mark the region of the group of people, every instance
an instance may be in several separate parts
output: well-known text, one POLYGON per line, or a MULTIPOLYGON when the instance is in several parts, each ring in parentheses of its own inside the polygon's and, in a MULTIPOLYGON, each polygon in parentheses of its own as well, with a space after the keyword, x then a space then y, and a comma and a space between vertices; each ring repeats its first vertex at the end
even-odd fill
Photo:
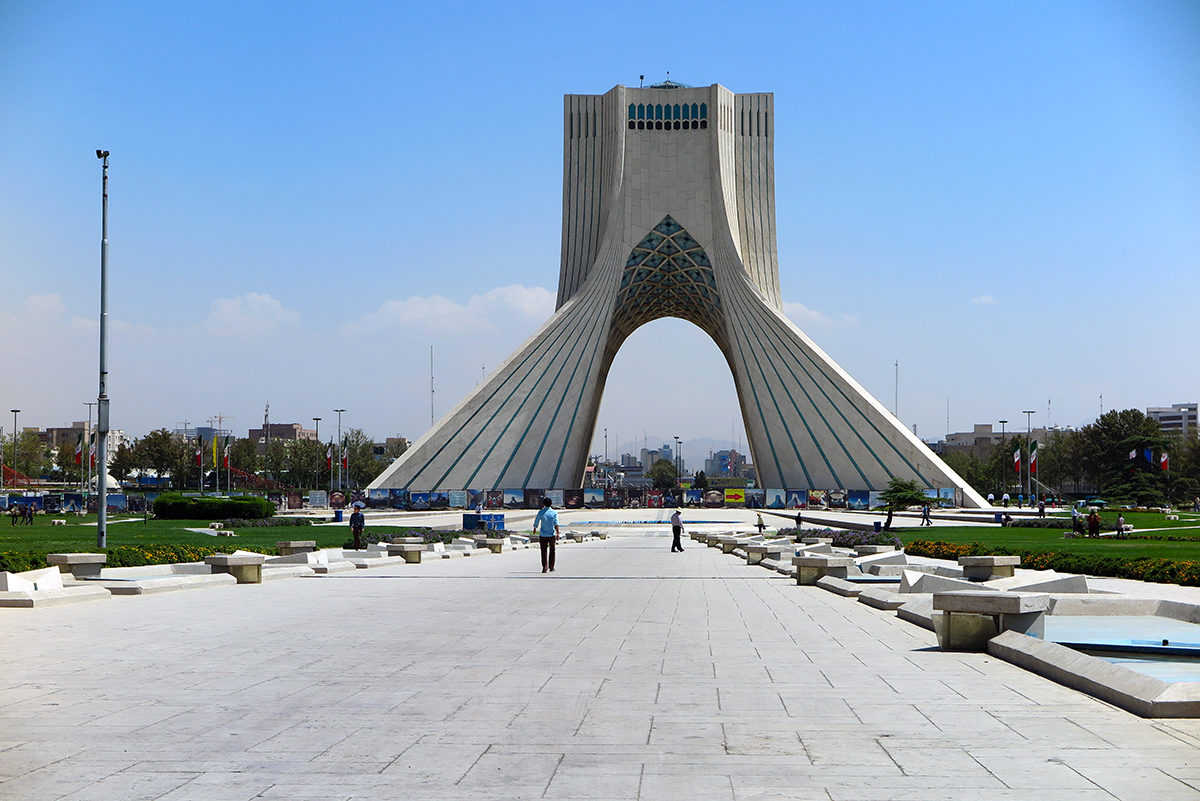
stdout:
POLYGON ((32 525, 34 518, 34 508, 32 503, 22 505, 18 505, 14 504, 9 507, 10 525, 14 526, 19 524, 32 525))
MULTIPOLYGON (((1096 509, 1092 508, 1086 517, 1080 513, 1078 507, 1072 509, 1072 528, 1074 533, 1081 535, 1085 534, 1090 537, 1098 537, 1100 533, 1101 519, 1096 509)), ((1119 525, 1123 527, 1124 520, 1123 515, 1119 521, 1119 525)))

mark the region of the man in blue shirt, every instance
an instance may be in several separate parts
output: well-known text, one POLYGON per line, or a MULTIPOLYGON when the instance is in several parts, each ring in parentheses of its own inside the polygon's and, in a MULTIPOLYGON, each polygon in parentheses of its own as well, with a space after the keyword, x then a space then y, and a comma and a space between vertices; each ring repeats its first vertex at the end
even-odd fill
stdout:
POLYGON ((559 534, 559 530, 557 514, 551 507, 551 502, 549 498, 544 498, 542 507, 536 516, 534 522, 534 529, 538 532, 543 574, 548 571, 553 572, 555 568, 555 547, 559 534))

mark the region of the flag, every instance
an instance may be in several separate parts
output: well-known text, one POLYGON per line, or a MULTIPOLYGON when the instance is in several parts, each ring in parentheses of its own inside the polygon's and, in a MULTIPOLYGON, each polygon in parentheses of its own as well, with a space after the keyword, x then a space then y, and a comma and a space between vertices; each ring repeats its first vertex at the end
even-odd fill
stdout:
POLYGON ((1036 440, 1031 443, 1029 462, 1029 470, 1031 475, 1037 474, 1037 467, 1038 445, 1036 440))
POLYGON ((1021 460, 1020 449, 1018 445, 1018 448, 1014 451, 1013 455, 1014 471, 1019 473, 1021 469, 1021 460))
POLYGON ((202 442, 198 437, 196 446, 195 457, 195 464, 198 466, 202 466, 202 442))
POLYGON ((79 433, 77 441, 77 445, 75 450, 74 459, 75 464, 80 465, 82 464, 83 439, 82 433, 79 433))
POLYGON ((94 468, 96 464, 96 434, 94 433, 90 435, 89 442, 89 465, 94 468))
POLYGON ((229 468, 230 444, 230 437, 226 435, 224 445, 222 467, 225 468, 229 468))
POLYGON ((343 447, 341 455, 341 462, 343 471, 348 471, 348 455, 347 451, 343 447))
POLYGON ((1147 446, 1144 450, 1144 457, 1148 463, 1152 463, 1152 448, 1147 446))
POLYGON ((215 433, 212 440, 212 464, 216 466, 218 459, 218 445, 215 433))
POLYGON ((332 460, 332 442, 327 447, 326 461, 327 463, 327 470, 331 470, 332 460))
POLYGON ((1161 469, 1165 471, 1169 470, 1169 460, 1167 452, 1163 452, 1160 457, 1160 463, 1161 469))

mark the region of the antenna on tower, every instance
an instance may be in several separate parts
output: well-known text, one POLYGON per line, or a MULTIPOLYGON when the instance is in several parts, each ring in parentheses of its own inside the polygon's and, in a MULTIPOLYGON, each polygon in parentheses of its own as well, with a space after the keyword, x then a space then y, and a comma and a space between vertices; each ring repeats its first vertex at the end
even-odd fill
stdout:
POLYGON ((264 435, 264 444, 269 444, 270 437, 269 420, 269 401, 265 404, 263 425, 264 435))

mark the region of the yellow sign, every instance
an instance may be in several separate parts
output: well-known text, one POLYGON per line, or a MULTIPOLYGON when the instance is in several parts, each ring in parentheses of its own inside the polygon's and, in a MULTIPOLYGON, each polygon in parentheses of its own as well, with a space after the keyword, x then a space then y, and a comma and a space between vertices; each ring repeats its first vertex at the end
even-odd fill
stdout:
POLYGON ((724 500, 727 505, 744 505, 745 501, 745 490, 741 488, 726 488, 724 492, 724 500))

